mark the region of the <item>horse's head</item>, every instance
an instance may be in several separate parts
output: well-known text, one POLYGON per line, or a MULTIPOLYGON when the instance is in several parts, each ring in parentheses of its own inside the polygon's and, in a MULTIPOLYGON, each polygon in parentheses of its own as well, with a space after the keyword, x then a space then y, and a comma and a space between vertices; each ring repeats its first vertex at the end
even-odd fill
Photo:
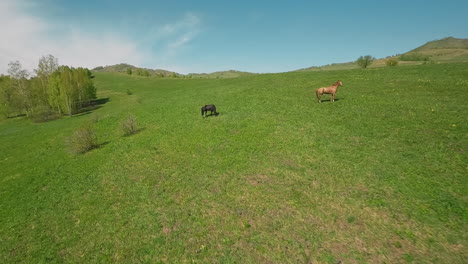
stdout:
POLYGON ((335 84, 335 85, 340 86, 344 85, 343 84, 341 80, 338 80, 335 84))

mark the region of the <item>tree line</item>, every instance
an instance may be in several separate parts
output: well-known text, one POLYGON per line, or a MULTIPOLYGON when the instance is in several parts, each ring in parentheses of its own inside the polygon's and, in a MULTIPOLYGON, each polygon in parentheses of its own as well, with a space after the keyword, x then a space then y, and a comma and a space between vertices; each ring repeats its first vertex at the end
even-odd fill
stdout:
POLYGON ((44 121, 65 115, 72 115, 90 104, 92 100, 96 99, 96 88, 93 83, 91 72, 86 68, 74 68, 66 66, 59 66, 58 61, 53 55, 48 55, 40 58, 37 69, 34 71, 36 76, 31 76, 27 71, 23 69, 19 61, 13 61, 8 64, 8 75, 0 75, 0 114, 6 117, 11 117, 23 115, 39 121, 44 121))

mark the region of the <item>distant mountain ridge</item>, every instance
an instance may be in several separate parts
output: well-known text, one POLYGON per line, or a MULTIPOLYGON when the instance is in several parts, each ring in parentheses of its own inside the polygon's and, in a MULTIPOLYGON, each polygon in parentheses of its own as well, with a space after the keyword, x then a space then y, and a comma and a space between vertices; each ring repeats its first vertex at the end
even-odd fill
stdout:
POLYGON ((129 64, 124 63, 120 63, 120 64, 105 66, 100 66, 93 69, 93 71, 100 72, 110 72, 123 73, 127 74, 128 69, 130 69, 132 73, 132 75, 139 75, 144 76, 146 71, 148 72, 149 76, 166 77, 180 77, 183 75, 178 73, 170 71, 159 69, 150 69, 137 67, 129 64), (140 74, 137 73, 142 73, 140 74))
MULTIPOLYGON (((438 40, 430 41, 421 46, 402 54, 391 56, 384 58, 376 59, 370 67, 383 67, 388 59, 395 59, 399 60, 401 65, 412 65, 430 62, 442 62, 446 63, 453 62, 468 62, 468 39, 449 37, 438 40)), ((93 69, 93 71, 102 72, 110 72, 127 73, 128 68, 132 70, 132 75, 152 76, 158 77, 187 78, 232 78, 251 75, 256 73, 245 72, 233 70, 223 71, 219 71, 211 73, 191 73, 186 75, 161 69, 151 69, 141 68, 124 63, 120 64, 105 66, 100 66, 93 69)), ((359 67, 353 62, 346 62, 342 63, 336 63, 320 66, 314 66, 292 71, 310 71, 333 70, 354 69, 359 67)))
POLYGON ((154 69, 140 68, 129 64, 123 63, 114 65, 101 66, 94 68, 93 71, 100 72, 108 72, 121 73, 128 74, 128 69, 130 69, 132 73, 131 75, 142 76, 152 76, 164 78, 233 78, 237 77, 251 75, 255 73, 238 71, 234 70, 223 71, 219 71, 211 73, 190 73, 185 75, 175 72, 159 69, 154 69))
POLYGON ((191 76, 194 78, 233 78, 243 76, 253 75, 256 73, 245 72, 233 70, 229 70, 227 71, 219 71, 211 73, 191 73, 187 76, 191 76))
MULTIPOLYGON (((395 59, 399 60, 401 65, 412 65, 430 62, 442 62, 446 63, 455 62, 468 62, 468 39, 464 39, 451 37, 447 37, 442 39, 428 42, 423 45, 405 53, 378 59, 374 61, 374 63, 369 67, 383 67, 388 59, 395 59)), ((342 63, 337 63, 321 66, 314 66, 297 70, 299 71, 335 70, 350 69, 360 68, 353 62, 346 62, 342 63)))

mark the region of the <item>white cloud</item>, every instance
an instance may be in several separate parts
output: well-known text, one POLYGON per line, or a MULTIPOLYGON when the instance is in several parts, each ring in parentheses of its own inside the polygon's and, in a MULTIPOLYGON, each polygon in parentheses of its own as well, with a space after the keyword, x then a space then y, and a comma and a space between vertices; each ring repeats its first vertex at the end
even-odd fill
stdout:
POLYGON ((11 61, 19 60, 23 67, 31 72, 36 68, 40 57, 44 55, 51 54, 58 58, 59 64, 77 67, 86 67, 90 68, 121 63, 126 63, 143 67, 162 68, 166 65, 172 65, 171 68, 183 69, 188 72, 185 66, 175 65, 173 61, 174 57, 198 35, 200 26, 200 18, 192 13, 186 13, 180 20, 162 25, 156 25, 147 29, 137 38, 132 38, 124 34, 104 28, 94 28, 92 32, 78 25, 62 23, 58 25, 45 18, 27 11, 34 9, 34 0, 0 0, 0 35, 2 39, 0 43, 0 74, 7 72, 8 64, 11 61))

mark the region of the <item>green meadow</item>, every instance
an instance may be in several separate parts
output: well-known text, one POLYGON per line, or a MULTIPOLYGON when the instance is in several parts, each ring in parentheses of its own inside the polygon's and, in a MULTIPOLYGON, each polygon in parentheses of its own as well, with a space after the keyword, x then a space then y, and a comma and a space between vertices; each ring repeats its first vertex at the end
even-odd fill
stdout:
POLYGON ((467 211, 468 173, 468 63, 454 63, 328 71, 312 71, 251 75, 228 79, 191 79, 139 77, 115 73, 95 73, 95 82, 102 104, 94 110, 44 123, 34 123, 22 116, 0 121, 0 263, 341 263, 468 263, 467 211), (83 154, 72 154, 66 143, 71 134, 87 123, 96 129, 99 147, 83 154), (333 102, 317 103, 314 89, 332 84, 338 80, 344 81, 333 102), (120 125, 130 115, 135 115, 139 129, 136 134, 124 137, 120 125), (204 104, 215 104, 220 114, 202 119, 200 109, 204 104))

